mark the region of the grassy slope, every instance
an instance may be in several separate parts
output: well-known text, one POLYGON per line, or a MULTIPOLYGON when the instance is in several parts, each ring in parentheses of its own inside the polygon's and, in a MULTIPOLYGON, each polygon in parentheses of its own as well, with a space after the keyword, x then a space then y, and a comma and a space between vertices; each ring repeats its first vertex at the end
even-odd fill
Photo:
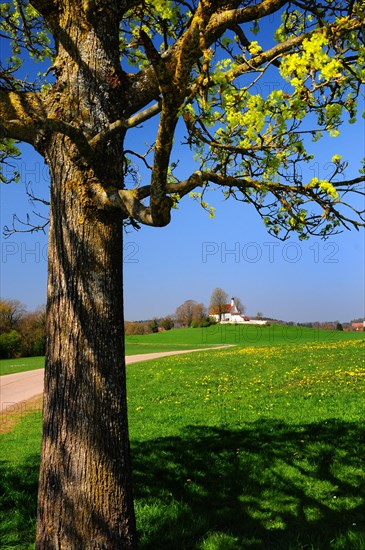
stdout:
POLYGON ((339 340, 343 340, 362 338, 364 333, 333 331, 327 331, 302 327, 291 327, 279 325, 263 326, 263 327, 248 325, 214 325, 210 327, 201 329, 177 329, 160 333, 151 334, 140 336, 127 336, 126 341, 127 347, 134 345, 142 346, 147 345, 161 346, 175 344, 180 345, 193 345, 197 346, 226 344, 236 344, 240 345, 257 344, 275 344, 299 342, 339 340))
POLYGON ((289 348, 283 345, 271 349, 264 347, 217 351, 180 358, 168 358, 146 365, 146 370, 135 364, 129 368, 129 401, 138 516, 142 550, 196 548, 197 550, 254 549, 276 550, 303 549, 321 550, 333 548, 344 550, 365 548, 365 538, 363 514, 365 497, 364 484, 365 451, 363 446, 364 430, 365 377, 364 346, 363 342, 295 344, 289 348))
MULTIPOLYGON (((126 355, 166 351, 202 348, 216 345, 233 344, 242 346, 251 345, 272 345, 302 342, 319 342, 338 341, 362 338, 363 333, 347 333, 336 331, 327 331, 297 327, 290 327, 274 325, 265 327, 230 325, 217 325, 202 329, 178 329, 155 334, 132 336, 126 336, 126 355)), ((26 371, 44 367, 44 357, 32 357, 6 360, 0 360, 0 375, 26 371)))
POLYGON ((27 358, 9 359, 4 359, 0 360, 0 375, 12 374, 15 373, 38 369, 44 367, 44 357, 25 357, 27 358))

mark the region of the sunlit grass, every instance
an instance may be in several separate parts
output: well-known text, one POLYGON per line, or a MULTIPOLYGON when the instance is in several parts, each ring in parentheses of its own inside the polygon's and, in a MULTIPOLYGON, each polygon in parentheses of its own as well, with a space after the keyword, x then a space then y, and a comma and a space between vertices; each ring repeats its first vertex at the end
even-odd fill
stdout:
POLYGON ((302 422, 304 415, 307 421, 318 421, 329 418, 339 418, 352 420, 363 414, 363 406, 365 402, 365 339, 354 341, 282 345, 273 347, 230 348, 223 350, 210 351, 161 359, 143 364, 129 365, 129 405, 133 420, 132 426, 141 423, 134 436, 139 437, 156 429, 156 436, 174 434, 179 426, 201 424, 203 418, 205 425, 220 426, 231 425, 236 427, 265 418, 302 422), (175 421, 161 425, 162 418, 171 418, 175 421), (144 429, 146 418, 148 422, 144 429))

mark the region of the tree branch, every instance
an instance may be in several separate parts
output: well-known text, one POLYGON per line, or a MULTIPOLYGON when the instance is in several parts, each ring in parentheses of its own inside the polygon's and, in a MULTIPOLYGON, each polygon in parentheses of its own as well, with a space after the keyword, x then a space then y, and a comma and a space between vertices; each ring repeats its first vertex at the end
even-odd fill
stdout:
MULTIPOLYGON (((318 33, 322 33, 324 29, 313 29, 315 30, 308 31, 278 44, 262 53, 257 55, 248 61, 244 59, 239 67, 232 71, 232 78, 235 78, 253 69, 257 69, 266 63, 269 63, 303 43, 303 40, 312 36, 318 33)), ((355 19, 354 20, 347 22, 352 31, 362 27, 362 22, 355 19)), ((338 28, 337 24, 327 26, 326 31, 330 29, 333 33, 338 28)))
POLYGON ((166 200, 166 182, 170 157, 178 115, 178 111, 185 96, 192 67, 200 56, 205 52, 212 41, 229 26, 262 17, 278 10, 285 2, 281 1, 264 0, 261 4, 247 8, 237 9, 223 12, 218 15, 212 13, 213 5, 200 3, 192 19, 189 27, 180 40, 163 56, 157 52, 150 38, 143 31, 141 35, 147 55, 151 62, 162 97, 162 107, 159 128, 156 143, 150 189, 150 202, 151 212, 157 223, 162 223, 162 214, 165 210, 162 206, 166 200), (169 67, 173 68, 173 77, 171 80, 169 67))
POLYGON ((109 127, 92 138, 89 142, 89 146, 95 149, 103 143, 109 139, 115 134, 119 132, 124 132, 128 129, 135 127, 144 122, 157 115, 161 110, 161 102, 158 102, 140 112, 126 120, 118 120, 110 124, 109 127))
POLYGON ((19 92, 0 89, 0 136, 8 138, 11 138, 30 143, 34 143, 35 134, 39 129, 39 121, 47 118, 45 95, 38 92, 19 92))
POLYGON ((30 0, 30 4, 40 13, 44 16, 46 17, 58 11, 60 3, 60 1, 58 0, 30 0))
POLYGON ((162 104, 160 100, 158 102, 129 118, 126 122, 127 128, 135 127, 139 125, 153 117, 157 114, 161 112, 162 104))
POLYGON ((171 214, 172 201, 169 197, 165 197, 165 199, 161 206, 162 211, 158 220, 152 216, 151 207, 144 205, 138 197, 138 189, 128 190, 122 190, 111 187, 104 188, 99 185, 91 185, 90 189, 98 208, 102 209, 117 210, 121 212, 123 219, 130 219, 133 225, 137 227, 139 223, 150 226, 159 227, 166 225, 170 222, 171 214))
MULTIPOLYGON (((70 138, 77 148, 80 156, 91 163, 93 162, 95 155, 92 140, 89 142, 84 133, 78 128, 72 124, 64 121, 53 116, 48 116, 48 105, 52 95, 38 92, 17 92, 0 89, 0 137, 11 138, 29 143, 34 145, 40 132, 50 131, 60 133, 70 138)), ((115 130, 111 124, 111 134, 115 130)))
POLYGON ((253 5, 237 9, 229 9, 213 15, 210 20, 206 28, 206 40, 211 43, 217 39, 228 28, 233 25, 251 22, 272 14, 281 9, 289 1, 285 0, 264 0, 259 4, 253 5))
POLYGON ((154 151, 154 156, 153 167, 151 177, 150 209, 153 220, 156 225, 166 225, 167 219, 170 219, 170 213, 166 207, 170 203, 166 194, 166 183, 171 153, 176 126, 178 119, 178 112, 184 99, 184 95, 171 77, 169 67, 167 63, 157 51, 148 35, 142 30, 140 34, 148 58, 152 65, 158 82, 160 92, 162 97, 161 102, 161 113, 154 151))

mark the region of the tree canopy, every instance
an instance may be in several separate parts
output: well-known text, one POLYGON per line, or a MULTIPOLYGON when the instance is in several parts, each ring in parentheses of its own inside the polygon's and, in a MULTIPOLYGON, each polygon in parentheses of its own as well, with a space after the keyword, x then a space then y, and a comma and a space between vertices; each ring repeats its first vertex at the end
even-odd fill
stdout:
POLYGON ((175 315, 177 322, 183 326, 188 327, 191 325, 193 318, 193 312, 194 308, 197 304, 196 300, 189 299, 179 306, 178 306, 176 310, 175 315))
POLYGON ((356 120, 358 103, 365 77, 364 1, 287 2, 282 0, 179 2, 152 0, 127 2, 96 0, 81 3, 61 0, 20 0, 1 4, 0 35, 10 41, 11 53, 0 69, 1 156, 4 164, 17 154, 16 141, 32 143, 40 152, 48 135, 55 133, 65 136, 73 157, 80 165, 91 169, 96 178, 90 178, 83 192, 98 209, 119 211, 126 223, 162 226, 169 223, 172 209, 185 195, 190 195, 213 215, 213 210, 206 200, 205 191, 212 186, 221 189, 225 196, 253 205, 262 217, 270 233, 282 239, 295 230, 303 239, 312 234, 327 236, 342 229, 365 225, 362 202, 355 199, 363 192, 364 168, 359 166, 359 175, 349 180, 344 179, 346 161, 337 150, 329 154, 334 169, 327 179, 304 178, 301 167, 313 160, 311 145, 325 135, 336 136, 345 121, 352 123, 356 120), (107 168, 102 185, 97 184, 100 160, 104 159, 103 167, 108 166, 110 139, 118 134, 122 143, 128 131, 153 118, 157 119, 155 142, 133 150, 120 148, 120 170, 107 168), (78 119, 73 117, 70 103, 80 99, 70 91, 64 63, 74 64, 73 76, 81 89, 89 76, 96 78, 105 102, 114 102, 109 117, 96 117, 100 98, 94 97, 89 104, 81 100, 78 119), (170 160, 178 119, 183 119, 185 130, 184 145, 192 150, 196 163, 187 179, 179 179, 177 165, 170 160), (87 44, 91 41, 100 42, 103 69, 91 76, 87 44), (28 56, 35 62, 48 62, 48 69, 38 74, 28 72, 29 64, 21 65, 28 56), (266 93, 257 93, 256 83, 268 76, 279 85, 266 93), (139 182, 139 165, 149 172, 149 181, 139 182), (275 25, 266 23, 269 16, 274 17, 275 25))
POLYGON ((213 291, 211 295, 210 304, 210 313, 219 315, 220 319, 223 313, 227 313, 226 307, 227 308, 228 295, 222 288, 217 287, 213 291))

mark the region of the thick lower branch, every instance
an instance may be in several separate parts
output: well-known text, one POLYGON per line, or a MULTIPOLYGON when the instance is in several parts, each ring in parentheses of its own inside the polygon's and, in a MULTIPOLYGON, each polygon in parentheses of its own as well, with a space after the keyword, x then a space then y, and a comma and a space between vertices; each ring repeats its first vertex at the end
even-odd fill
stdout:
POLYGON ((348 191, 365 197, 365 190, 357 186, 364 181, 365 175, 333 185, 342 195, 333 199, 324 190, 301 184, 296 185, 222 175, 213 171, 203 171, 197 170, 187 179, 179 182, 166 184, 165 193, 160 202, 157 214, 153 212, 151 206, 143 203, 152 196, 152 187, 149 185, 131 190, 120 190, 113 188, 104 188, 100 185, 96 185, 91 189, 98 208, 114 210, 119 210, 124 219, 130 219, 132 223, 159 227, 167 225, 170 221, 174 195, 180 199, 196 189, 207 186, 212 183, 225 190, 236 199, 251 203, 262 218, 273 220, 274 230, 279 223, 288 232, 303 228, 310 234, 321 234, 322 228, 316 233, 315 228, 326 224, 329 215, 330 221, 336 227, 336 221, 343 226, 347 227, 351 225, 357 229, 365 226, 364 210, 356 209, 343 200, 348 191), (302 220, 302 213, 307 203, 319 207, 322 211, 307 216, 302 220), (342 212, 342 208, 349 208, 355 214, 353 218, 349 218, 342 212), (280 207, 284 207, 288 218, 281 220, 278 214, 280 207), (235 196, 237 192, 242 193, 242 200, 235 196), (272 196, 272 202, 267 198, 272 196))
POLYGON ((166 184, 170 159, 173 143, 175 130, 178 119, 176 106, 163 101, 163 107, 160 119, 159 127, 155 144, 154 159, 151 177, 151 185, 150 202, 152 214, 157 223, 159 221, 161 208, 163 211, 166 194, 166 184))
POLYGON ((91 185, 90 189, 97 208, 105 210, 120 210, 122 219, 130 219, 139 224, 151 226, 160 227, 168 225, 171 219, 172 200, 167 195, 164 199, 161 206, 158 219, 152 215, 150 206, 146 206, 138 196, 138 190, 122 190, 111 187, 105 188, 100 185, 91 185))
MULTIPOLYGON (((209 181, 208 176, 204 173, 200 171, 196 171, 188 179, 178 182, 174 183, 170 183, 166 185, 166 193, 169 195, 177 195, 181 198, 185 196, 192 191, 197 188, 201 187, 209 181)), ((139 188, 134 191, 139 199, 137 200, 142 200, 150 196, 151 192, 151 186, 147 185, 139 188)))
POLYGON ((59 133, 69 137, 76 146, 81 156, 87 160, 92 161, 94 157, 94 152, 83 132, 75 126, 69 123, 52 116, 48 116, 48 106, 51 95, 37 92, 17 92, 0 90, 0 136, 11 138, 34 144, 40 132, 44 132, 59 133))

